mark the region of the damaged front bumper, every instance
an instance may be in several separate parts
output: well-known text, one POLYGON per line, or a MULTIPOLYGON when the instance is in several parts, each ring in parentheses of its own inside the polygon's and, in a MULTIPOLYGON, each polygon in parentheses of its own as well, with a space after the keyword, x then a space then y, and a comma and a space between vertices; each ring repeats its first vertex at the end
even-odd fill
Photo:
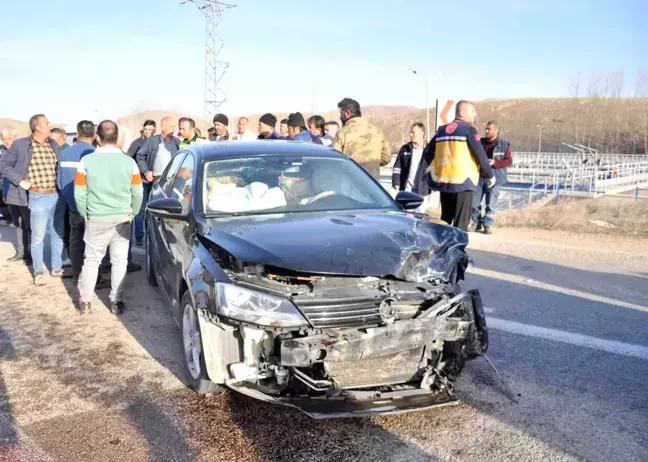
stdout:
MULTIPOLYGON (((325 329, 294 335, 273 335, 267 332, 257 335, 251 343, 245 343, 245 339, 253 337, 242 328, 243 349, 246 353, 240 363, 227 366, 221 360, 220 371, 227 369, 230 373, 224 383, 231 389, 260 400, 296 408, 314 418, 352 417, 411 411, 458 403, 453 394, 452 382, 462 368, 465 361, 484 353, 488 347, 488 332, 480 295, 476 289, 450 298, 444 298, 414 318, 374 327, 325 329), (257 362, 250 359, 261 357, 265 361, 257 362)), ((213 381, 211 361, 206 347, 206 357, 208 372, 213 381)))

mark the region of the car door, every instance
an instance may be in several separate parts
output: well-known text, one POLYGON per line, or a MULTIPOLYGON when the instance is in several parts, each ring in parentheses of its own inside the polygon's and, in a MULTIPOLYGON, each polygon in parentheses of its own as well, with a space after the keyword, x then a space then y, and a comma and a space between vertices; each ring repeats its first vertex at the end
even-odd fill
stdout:
MULTIPOLYGON (((149 234, 151 241, 152 261, 160 289, 170 302, 174 303, 176 295, 173 289, 175 279, 173 276, 173 265, 172 248, 168 240, 167 226, 166 223, 167 219, 153 216, 149 214, 148 217, 150 228, 149 234)), ((181 152, 174 156, 161 177, 153 186, 151 191, 150 200, 161 199, 159 198, 169 197, 169 193, 181 164, 187 152, 181 152)))
POLYGON ((180 287, 184 281, 185 273, 193 258, 192 242, 195 232, 195 225, 192 219, 191 203, 194 192, 194 181, 195 161, 193 153, 188 153, 182 163, 169 190, 168 197, 178 199, 182 205, 182 212, 190 218, 186 220, 165 219, 165 231, 170 249, 169 274, 177 303, 172 304, 175 310, 174 315, 180 320, 180 287))

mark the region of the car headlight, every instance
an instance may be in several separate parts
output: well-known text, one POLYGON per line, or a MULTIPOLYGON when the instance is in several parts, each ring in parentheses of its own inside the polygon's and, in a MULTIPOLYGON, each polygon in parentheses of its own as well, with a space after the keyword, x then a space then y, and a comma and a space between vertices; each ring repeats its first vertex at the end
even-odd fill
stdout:
POLYGON ((276 327, 297 327, 308 326, 308 322, 289 300, 227 283, 216 283, 217 307, 218 313, 226 317, 255 324, 276 327))

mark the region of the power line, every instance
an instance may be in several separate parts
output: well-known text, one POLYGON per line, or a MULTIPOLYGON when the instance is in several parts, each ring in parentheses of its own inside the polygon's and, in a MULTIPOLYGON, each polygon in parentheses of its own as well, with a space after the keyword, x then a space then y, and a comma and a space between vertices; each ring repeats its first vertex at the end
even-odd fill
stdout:
POLYGON ((205 17, 206 30, 205 37, 205 75, 204 98, 204 115, 207 120, 211 120, 212 116, 219 112, 219 107, 227 101, 227 96, 220 86, 220 82, 229 66, 228 62, 219 60, 219 55, 225 43, 218 33, 218 28, 222 20, 224 11, 237 6, 216 0, 182 0, 179 4, 193 3, 201 12, 205 17))

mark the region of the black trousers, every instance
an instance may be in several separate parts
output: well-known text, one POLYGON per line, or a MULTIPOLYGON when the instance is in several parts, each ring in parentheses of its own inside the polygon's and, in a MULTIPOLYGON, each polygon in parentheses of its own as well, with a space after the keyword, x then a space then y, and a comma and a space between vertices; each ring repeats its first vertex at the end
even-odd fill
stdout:
POLYGON ((466 231, 470 222, 472 210, 472 204, 474 192, 472 191, 464 191, 457 193, 440 193, 441 213, 441 219, 451 225, 466 231))
POLYGON ((64 231, 63 240, 64 246, 69 258, 70 246, 70 235, 71 231, 70 224, 70 212, 69 206, 65 203, 65 208, 64 231))
POLYGON ((21 230, 21 243, 19 243, 19 252, 21 249, 28 258, 30 256, 31 242, 30 213, 28 206, 20 206, 8 204, 9 212, 10 213, 13 225, 21 230), (22 244, 22 248, 20 248, 20 244, 22 244))
POLYGON ((83 266, 85 246, 84 240, 85 226, 85 221, 79 213, 69 210, 69 225, 70 229, 69 244, 69 255, 71 262, 72 270, 75 277, 79 277, 83 266))

